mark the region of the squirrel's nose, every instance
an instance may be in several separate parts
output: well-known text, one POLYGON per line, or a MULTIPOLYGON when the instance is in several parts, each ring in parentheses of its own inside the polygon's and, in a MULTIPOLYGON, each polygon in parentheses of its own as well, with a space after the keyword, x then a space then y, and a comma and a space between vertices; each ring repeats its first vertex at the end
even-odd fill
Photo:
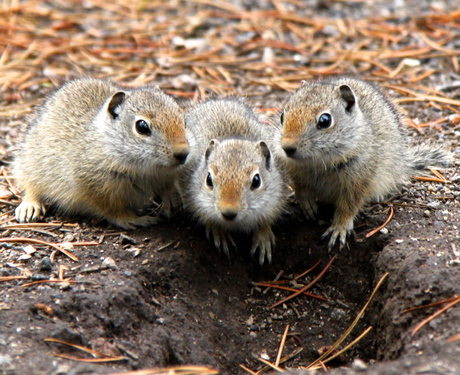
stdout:
POLYGON ((173 155, 176 160, 181 164, 184 164, 189 154, 189 146, 187 145, 183 145, 182 147, 178 147, 173 151, 173 155))
POLYGON ((297 151, 297 147, 296 142, 293 138, 288 136, 284 136, 281 141, 281 146, 284 151, 288 157, 292 157, 295 153, 297 151))
POLYGON ((297 150, 297 147, 292 145, 288 145, 290 146, 286 146, 282 147, 288 157, 292 157, 297 150))
POLYGON ((222 210, 221 213, 224 218, 224 219, 229 221, 233 220, 237 217, 238 213, 238 212, 232 209, 224 209, 226 210, 222 210))

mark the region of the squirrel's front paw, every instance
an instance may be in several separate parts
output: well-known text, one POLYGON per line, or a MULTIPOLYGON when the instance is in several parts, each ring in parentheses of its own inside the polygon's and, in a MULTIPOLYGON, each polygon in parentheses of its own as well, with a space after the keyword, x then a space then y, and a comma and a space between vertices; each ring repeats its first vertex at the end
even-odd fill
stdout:
POLYGON ((259 264, 263 265, 266 257, 268 263, 271 263, 272 257, 272 249, 275 244, 275 237, 271 229, 272 228, 264 228, 260 230, 255 232, 254 231, 252 246, 250 253, 252 257, 258 249, 259 253, 259 264))
POLYGON ((209 241, 213 240, 215 246, 218 250, 223 252, 230 259, 229 242, 235 249, 236 247, 232 237, 221 229, 217 227, 210 226, 206 226, 206 236, 209 241))
POLYGON ((333 223, 326 231, 322 236, 322 240, 326 238, 330 235, 328 246, 329 250, 333 248, 338 238, 339 240, 339 249, 341 250, 344 246, 346 242, 347 235, 350 234, 353 228, 353 219, 352 219, 344 225, 340 225, 333 223))
POLYGON ((38 201, 30 199, 26 196, 23 200, 21 204, 16 208, 15 213, 16 220, 20 223, 35 221, 42 219, 46 212, 45 206, 38 201))

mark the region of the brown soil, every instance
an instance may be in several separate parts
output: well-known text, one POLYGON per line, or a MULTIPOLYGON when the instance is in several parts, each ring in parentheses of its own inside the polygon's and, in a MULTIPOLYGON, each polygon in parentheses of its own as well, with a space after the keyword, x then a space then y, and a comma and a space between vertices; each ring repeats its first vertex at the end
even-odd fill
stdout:
MULTIPOLYGON (((337 360, 327 364, 333 374, 460 374, 460 340, 454 340, 459 331, 460 305, 455 306, 437 317, 412 336, 411 331, 424 319, 437 310, 439 306, 403 313, 405 309, 460 296, 460 195, 458 167, 457 163, 444 173, 448 184, 415 182, 390 199, 396 213, 384 231, 366 239, 366 233, 382 224, 388 216, 388 204, 373 204, 363 212, 356 224, 356 235, 338 255, 331 268, 310 292, 325 297, 326 302, 301 295, 275 308, 269 307, 289 293, 265 289, 254 283, 272 280, 282 272, 280 279, 292 279, 320 261, 320 265, 297 283, 307 283, 317 276, 331 258, 321 237, 330 219, 330 209, 323 207, 319 224, 304 220, 294 200, 275 230, 277 244, 272 263, 261 267, 249 256, 248 239, 240 238, 230 261, 215 250, 205 237, 203 229, 181 212, 169 222, 149 228, 126 232, 99 223, 72 221, 75 226, 41 227, 35 230, 7 227, 15 223, 11 210, 19 202, 6 191, 3 199, 2 237, 27 237, 53 242, 96 241, 99 245, 76 247, 70 250, 79 260, 75 261, 47 246, 35 245, 31 257, 24 257, 26 244, 0 242, 0 277, 26 275, 29 279, 0 282, 0 374, 108 374, 132 370, 190 364, 203 365, 217 369, 223 374, 245 373, 240 364, 256 371, 263 367, 260 356, 274 363, 284 330, 290 325, 284 356, 302 347, 302 352, 282 366, 296 371, 314 361, 323 347, 333 344, 349 326, 366 302, 378 280, 388 271, 389 276, 346 343, 350 342, 371 325, 372 331, 337 360), (96 364, 61 358, 56 356, 91 357, 67 345, 46 341, 53 338, 125 358, 121 361, 96 364), (71 281, 62 283, 44 283, 23 287, 29 282, 58 277, 61 266, 66 266, 64 274, 71 281)), ((21 123, 33 104, 49 91, 49 83, 80 75, 84 63, 51 54, 40 62, 49 61, 48 72, 39 71, 28 56, 12 67, 17 71, 32 69, 31 81, 37 80, 36 84, 21 88, 19 73, 2 86, 5 97, 1 114, 2 164, 9 167, 15 143, 25 133, 21 123)), ((34 16, 36 22, 49 25, 65 39, 77 32, 92 35, 112 32, 119 21, 123 26, 119 33, 140 32, 128 22, 130 14, 121 4, 106 8, 97 2, 94 9, 89 10, 87 25, 76 16, 85 12, 84 5, 57 2, 51 13, 49 3, 30 4, 26 1, 23 9, 4 14, 1 21, 27 19, 34 16), (101 26, 99 18, 107 16, 108 21, 101 26)), ((282 88, 251 84, 242 65, 231 70, 236 91, 247 94, 259 109, 279 108, 288 95, 282 88)), ((309 1, 311 8, 330 20, 355 14, 357 18, 372 17, 374 10, 357 2, 309 1)), ((458 152, 458 132, 455 123, 447 123, 412 132, 417 142, 427 139, 445 141, 458 152)), ((113 59, 113 65, 103 65, 115 73, 111 78, 122 80, 123 71, 139 77, 150 63, 149 56, 133 54, 133 66, 125 66, 125 58, 113 59)), ((424 122, 450 115, 449 109, 418 103, 403 105, 410 116, 424 122)), ((428 61, 429 68, 445 70, 423 82, 428 87, 447 82, 454 87, 456 74, 446 60, 428 61)), ((186 79, 171 87, 166 83, 180 74, 180 69, 165 65, 156 80, 165 84, 170 93, 186 98, 186 79)), ((215 16, 189 32, 188 37, 200 37, 227 25, 228 18, 215 16)), ((177 2, 185 8, 183 16, 207 17, 201 13, 213 8, 177 2)), ((230 89, 205 80, 197 83, 213 94, 229 93, 230 89)), ((378 12, 395 12, 403 23, 414 4, 408 1, 403 7, 378 12)), ((22 30, 28 37, 41 43, 47 40, 46 33, 22 30)), ((97 54, 99 59, 84 72, 99 75, 106 71, 96 63, 105 57, 97 54)), ((250 10, 273 9, 273 3, 253 2, 250 10)), ((441 12, 422 2, 419 12, 441 12)), ((456 5, 438 2, 446 13, 456 5)), ((25 51, 18 41, 9 51, 25 51)), ((350 72, 359 67, 352 64, 343 68, 350 72)), ((184 63, 183 72, 191 74, 190 66, 184 63)), ((48 222, 61 218, 51 215, 48 222)), ((1 189, 9 189, 6 181, 1 189)), ((395 69, 399 60, 390 65, 395 69)))

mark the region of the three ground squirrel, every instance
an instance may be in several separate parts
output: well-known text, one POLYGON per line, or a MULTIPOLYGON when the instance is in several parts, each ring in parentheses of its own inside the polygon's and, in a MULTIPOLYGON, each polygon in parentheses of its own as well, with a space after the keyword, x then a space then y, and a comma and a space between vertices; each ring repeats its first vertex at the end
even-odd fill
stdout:
POLYGON ((42 217, 48 204, 67 214, 86 215, 103 219, 122 228, 147 225, 156 222, 157 218, 146 215, 151 199, 160 197, 163 201, 165 213, 169 211, 174 192, 173 186, 179 166, 185 162, 189 152, 189 146, 186 138, 183 112, 175 102, 158 88, 148 87, 133 89, 123 88, 107 81, 88 78, 71 81, 55 92, 39 109, 16 161, 16 173, 20 187, 26 191, 23 201, 16 209, 16 217, 19 222, 33 221, 42 217))
POLYGON ((336 208, 332 224, 322 237, 330 236, 329 247, 331 248, 339 237, 341 248, 345 243, 347 234, 353 229, 353 221, 365 203, 371 200, 379 200, 399 187, 419 170, 424 168, 446 166, 450 159, 450 154, 439 146, 424 146, 408 147, 408 138, 401 123, 401 115, 393 104, 373 85, 351 77, 340 77, 321 81, 305 83, 288 99, 281 115, 281 128, 277 144, 281 145, 289 174, 292 179, 297 199, 306 216, 313 219, 317 211, 317 201, 334 204, 336 208))
POLYGON ((259 261, 262 265, 266 258, 270 263, 275 239, 271 226, 281 214, 287 198, 287 187, 285 175, 279 168, 269 147, 273 134, 273 127, 259 122, 252 109, 236 98, 228 98, 217 100, 210 100, 197 105, 186 114, 187 135, 191 146, 191 152, 186 166, 188 170, 182 183, 184 205, 206 228, 208 239, 212 235, 216 247, 229 255, 229 244, 235 246, 231 233, 235 231, 253 234, 251 254, 259 250, 259 261))

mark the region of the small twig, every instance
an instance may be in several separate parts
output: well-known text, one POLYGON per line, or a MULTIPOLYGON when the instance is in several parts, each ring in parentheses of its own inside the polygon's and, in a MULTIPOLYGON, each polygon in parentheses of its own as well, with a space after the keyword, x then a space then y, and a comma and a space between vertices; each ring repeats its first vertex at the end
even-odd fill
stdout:
POLYGON ((278 367, 280 363, 281 358, 284 348, 288 332, 289 332, 289 324, 288 324, 285 329, 280 345, 275 363, 275 366, 278 367))
POLYGON ((117 361, 128 360, 128 358, 123 356, 112 357, 98 358, 80 358, 72 356, 60 354, 52 354, 56 357, 58 357, 73 360, 82 362, 95 363, 101 363, 112 362, 117 361))
POLYGON ((460 340, 460 333, 457 334, 451 337, 446 341, 450 343, 451 343, 455 341, 460 340))
POLYGON ((173 241, 171 242, 166 244, 162 246, 155 250, 155 252, 159 252, 164 250, 174 244, 175 241, 173 241))
POLYGON ((441 301, 425 305, 413 307, 408 309, 403 310, 402 313, 405 313, 417 310, 441 305, 447 303, 451 302, 460 297, 458 296, 457 296, 441 301))
POLYGON ((284 369, 280 368, 274 364, 260 357, 256 359, 258 360, 275 370, 279 372, 284 372, 284 369))
POLYGON ((307 368, 311 368, 317 365, 322 361, 323 361, 348 337, 351 332, 363 315, 369 305, 375 296, 380 287, 383 283, 389 274, 390 273, 385 273, 381 278, 377 284, 368 300, 349 327, 335 343, 324 353, 316 360, 311 363, 307 368))
POLYGON ((10 177, 4 165, 0 169, 1 174, 4 176, 8 184, 11 191, 16 197, 20 197, 21 196, 19 190, 17 189, 16 188, 12 182, 10 177))
POLYGON ((273 308, 281 304, 286 302, 291 299, 301 294, 307 290, 315 284, 319 280, 320 280, 330 267, 335 259, 336 259, 337 255, 335 255, 321 272, 314 280, 298 291, 294 293, 280 301, 277 302, 271 306, 269 308, 273 308))
POLYGON ((28 238, 16 237, 18 238, 0 238, 0 243, 5 242, 19 242, 30 243, 46 245, 52 247, 66 255, 70 258, 75 261, 79 261, 78 257, 63 249, 57 244, 52 243, 36 239, 28 238))
POLYGON ((0 277, 0 282, 7 281, 16 280, 27 279, 30 277, 28 276, 2 276, 4 277, 0 277))
POLYGON ((365 336, 374 328, 371 326, 370 326, 360 335, 354 340, 342 349, 326 359, 321 362, 326 363, 339 356, 349 349, 355 345, 365 336))
POLYGON ((445 311, 451 308, 452 307, 456 304, 460 302, 460 296, 453 301, 451 302, 446 306, 442 308, 435 313, 430 316, 417 325, 411 333, 412 336, 416 334, 424 325, 432 320, 445 311))
MULTIPOLYGON (((293 288, 287 287, 280 285, 268 283, 261 282, 256 284, 257 286, 266 287, 269 289, 272 288, 276 289, 289 291, 293 292, 297 292, 299 290, 293 288)), ((303 292, 304 295, 317 299, 324 301, 327 301, 327 299, 323 297, 307 292, 303 292)))
POLYGON ((366 234, 366 238, 368 238, 375 234, 376 233, 381 230, 390 222, 394 215, 394 210, 392 206, 389 206, 390 213, 387 219, 382 225, 375 229, 371 231, 366 234))
POLYGON ((308 274, 309 273, 313 270, 320 264, 321 260, 318 260, 312 267, 300 274, 296 276, 295 277, 296 280, 301 278, 308 274))
POLYGON ((25 284, 22 285, 22 287, 28 287, 39 284, 44 283, 60 283, 64 282, 73 284, 77 283, 77 281, 68 279, 50 279, 46 280, 40 280, 25 284))

